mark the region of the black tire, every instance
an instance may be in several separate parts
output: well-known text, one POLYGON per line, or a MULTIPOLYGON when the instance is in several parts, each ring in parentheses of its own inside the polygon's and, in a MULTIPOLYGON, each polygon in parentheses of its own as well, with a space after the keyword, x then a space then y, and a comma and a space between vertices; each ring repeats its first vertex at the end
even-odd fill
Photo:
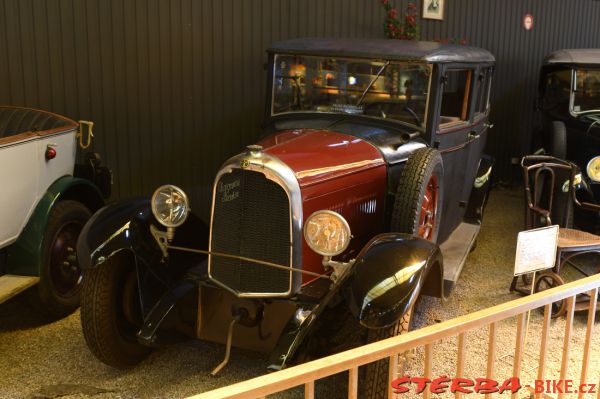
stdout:
POLYGON ((133 255, 125 251, 111 257, 103 264, 86 271, 81 304, 81 322, 85 340, 92 353, 105 364, 120 369, 125 369, 133 367, 146 357, 151 349, 142 345, 137 341, 136 336, 142 321, 133 255))
POLYGON ((412 234, 436 242, 438 237, 443 205, 443 170, 442 157, 437 150, 429 148, 423 148, 415 151, 409 158, 402 171, 398 184, 390 227, 390 231, 412 234), (422 207, 426 201, 425 197, 430 184, 434 185, 435 196, 435 207, 434 214, 429 216, 428 220, 423 220, 422 207), (428 221, 432 221, 432 228, 427 228, 428 221))
POLYGON ((82 229, 91 216, 90 211, 82 204, 76 201, 65 200, 57 203, 50 212, 48 223, 42 246, 42 264, 40 268, 40 281, 32 297, 34 306, 54 318, 61 318, 73 312, 79 307, 82 283, 82 276, 75 252, 77 240, 82 229))
POLYGON ((561 121, 552 121, 551 128, 551 155, 558 158, 562 159, 566 159, 567 155, 567 144, 566 129, 565 124, 561 121))
MULTIPOLYGON (((534 287, 534 292, 536 293, 565 284, 565 281, 557 273, 551 272, 543 272, 536 276, 534 287)), ((551 312, 551 317, 556 318, 560 317, 566 314, 567 306, 567 301, 564 299, 552 303, 551 312)))
MULTIPOLYGON (((365 366, 364 379, 359 385, 361 388, 361 399, 376 399, 387 398, 388 387, 390 383, 389 378, 389 359, 384 359, 370 363, 365 366)), ((371 343, 395 336, 407 333, 411 329, 412 325, 413 307, 407 311, 403 317, 395 324, 389 327, 381 329, 369 329, 367 335, 367 343, 371 343)), ((399 356, 398 365, 398 376, 404 373, 406 359, 405 354, 399 356)))

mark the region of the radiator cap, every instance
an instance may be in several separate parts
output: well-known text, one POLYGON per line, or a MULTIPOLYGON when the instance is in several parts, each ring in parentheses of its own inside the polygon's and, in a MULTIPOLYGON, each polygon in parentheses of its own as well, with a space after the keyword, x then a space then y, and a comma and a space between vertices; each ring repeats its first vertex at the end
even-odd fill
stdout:
POLYGON ((259 145, 249 145, 245 148, 247 148, 248 152, 253 153, 261 153, 263 149, 263 147, 259 145))

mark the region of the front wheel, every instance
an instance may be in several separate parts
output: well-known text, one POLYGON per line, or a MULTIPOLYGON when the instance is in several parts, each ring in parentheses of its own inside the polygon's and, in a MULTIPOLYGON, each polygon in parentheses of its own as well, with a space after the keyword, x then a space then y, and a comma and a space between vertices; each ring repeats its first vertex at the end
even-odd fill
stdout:
MULTIPOLYGON (((362 387, 362 393, 361 397, 365 399, 379 399, 388 397, 388 391, 391 381, 389 381, 390 374, 389 365, 389 359, 383 359, 376 362, 369 363, 365 366, 364 381, 358 386, 362 387)), ((367 336, 367 343, 371 343, 395 336, 407 333, 411 328, 414 306, 407 311, 403 317, 390 327, 379 329, 369 329, 367 336)), ((398 367, 395 374, 402 375, 405 370, 408 352, 403 354, 399 354, 397 364, 398 367)))
POLYGON ((123 252, 109 258, 105 263, 86 271, 81 304, 81 322, 85 340, 92 353, 105 364, 120 369, 130 368, 140 362, 150 352, 150 348, 141 345, 136 339, 136 335, 142 323, 142 316, 138 292, 137 280, 133 255, 123 252))

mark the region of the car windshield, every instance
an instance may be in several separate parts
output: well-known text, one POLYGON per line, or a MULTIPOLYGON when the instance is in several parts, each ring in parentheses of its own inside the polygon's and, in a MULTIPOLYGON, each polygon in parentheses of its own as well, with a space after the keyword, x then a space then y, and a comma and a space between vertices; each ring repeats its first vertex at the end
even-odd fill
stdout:
POLYGON ((576 80, 575 89, 573 95, 572 112, 577 113, 592 111, 600 111, 600 70, 597 69, 593 70, 576 69, 576 80))
POLYGON ((430 66, 424 63, 397 62, 290 55, 276 55, 275 60, 271 111, 273 115, 304 112, 331 113, 362 115, 378 118, 397 120, 417 126, 424 126, 428 97, 430 77, 430 66))

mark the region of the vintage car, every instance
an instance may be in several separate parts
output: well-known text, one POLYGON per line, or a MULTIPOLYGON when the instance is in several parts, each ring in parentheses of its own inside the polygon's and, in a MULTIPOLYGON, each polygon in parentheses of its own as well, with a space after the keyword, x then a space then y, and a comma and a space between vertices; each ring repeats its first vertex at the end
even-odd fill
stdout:
POLYGON ((89 122, 78 123, 65 117, 41 110, 10 106, 0 106, 0 176, 3 183, 0 211, 2 226, 0 230, 0 303, 37 284, 30 294, 35 304, 41 306, 45 312, 54 317, 61 317, 70 313, 79 306, 82 278, 75 251, 79 233, 93 212, 104 206, 104 199, 110 195, 111 172, 101 165, 97 154, 80 155, 84 163, 76 164, 78 141, 82 147, 88 147, 91 143, 93 123, 89 122))
MULTIPOLYGON (((575 162, 583 172, 581 181, 578 185, 577 196, 580 201, 600 204, 600 49, 566 49, 554 52, 545 57, 540 75, 537 108, 540 115, 541 123, 534 135, 534 149, 538 153, 545 153, 575 162)), ((581 210, 575 207, 574 221, 577 226, 591 232, 600 233, 600 216, 595 212, 581 210)))
MULTIPOLYGON (((226 344, 226 360, 212 372, 217 373, 227 362, 231 345, 271 353, 270 369, 279 369, 305 358, 313 342, 327 340, 332 318, 348 313, 356 321, 365 343, 407 331, 413 305, 419 295, 446 296, 456 281, 479 230, 490 184, 491 158, 481 155, 488 132, 489 97, 495 57, 483 49, 434 43, 385 40, 297 39, 274 44, 270 49, 264 137, 224 163, 214 179, 211 221, 208 226, 191 213, 187 195, 172 184, 159 187, 150 199, 124 201, 99 210, 85 226, 78 243, 78 255, 85 273, 81 317, 85 338, 91 351, 103 362, 120 368, 137 364, 153 346, 173 339, 172 330, 202 339, 226 344)), ((367 370, 368 390, 386 389, 388 370, 373 364, 367 370)))

